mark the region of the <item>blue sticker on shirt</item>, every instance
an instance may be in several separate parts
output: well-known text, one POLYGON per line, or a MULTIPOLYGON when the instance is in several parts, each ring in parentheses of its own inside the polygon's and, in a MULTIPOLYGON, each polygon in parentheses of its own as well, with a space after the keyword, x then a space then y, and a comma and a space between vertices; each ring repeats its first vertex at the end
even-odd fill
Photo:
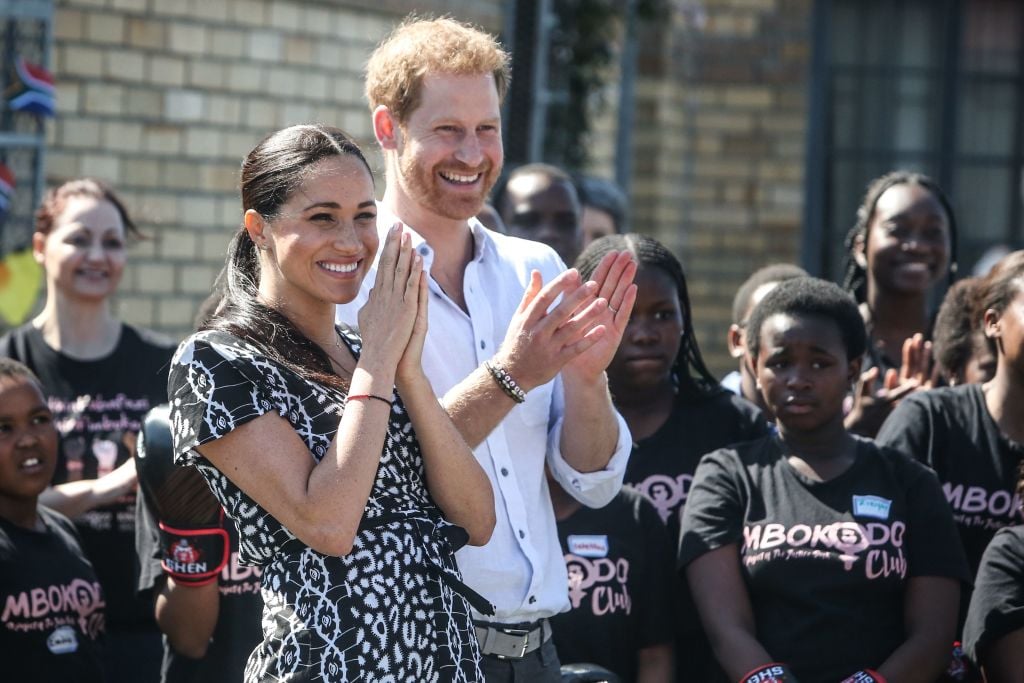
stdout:
POLYGON ((853 515, 858 516, 870 517, 886 521, 889 517, 892 501, 878 496, 868 495, 853 495, 853 515))

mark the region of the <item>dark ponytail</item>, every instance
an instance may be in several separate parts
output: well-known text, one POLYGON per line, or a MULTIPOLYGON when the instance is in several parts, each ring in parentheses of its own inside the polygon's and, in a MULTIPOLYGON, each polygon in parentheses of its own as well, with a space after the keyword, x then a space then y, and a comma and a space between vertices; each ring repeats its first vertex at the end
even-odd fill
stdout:
MULTIPOLYGON (((226 331, 255 345, 271 360, 314 382, 337 388, 345 388, 345 382, 334 372, 329 358, 322 348, 304 335, 288 318, 259 300, 260 267, 257 247, 243 226, 234 236, 229 245, 225 264, 215 283, 220 290, 221 299, 211 316, 200 328, 226 331)), ((255 210, 268 221, 276 218, 281 208, 301 185, 311 166, 326 158, 348 155, 357 157, 372 175, 368 163, 357 145, 341 129, 318 125, 298 125, 275 132, 259 143, 247 156, 242 165, 241 179, 242 211, 255 210)))

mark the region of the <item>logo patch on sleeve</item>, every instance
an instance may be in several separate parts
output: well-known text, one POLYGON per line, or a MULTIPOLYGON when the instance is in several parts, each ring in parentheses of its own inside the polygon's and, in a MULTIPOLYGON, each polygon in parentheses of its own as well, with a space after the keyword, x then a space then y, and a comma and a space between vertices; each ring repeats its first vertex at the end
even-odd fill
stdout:
POLYGON ((853 495, 853 515, 858 516, 870 517, 886 521, 889 517, 892 501, 878 496, 868 495, 853 495))
POLYGON ((569 535, 567 539, 568 551, 578 557, 597 558, 607 557, 609 548, 608 539, 607 535, 569 535))

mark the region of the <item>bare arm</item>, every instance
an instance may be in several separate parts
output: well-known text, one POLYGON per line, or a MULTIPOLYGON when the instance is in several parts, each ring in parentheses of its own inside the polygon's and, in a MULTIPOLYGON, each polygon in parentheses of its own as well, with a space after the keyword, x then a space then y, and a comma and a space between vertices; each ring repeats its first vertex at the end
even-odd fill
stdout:
POLYGON ((490 481, 470 449, 437 399, 429 382, 422 370, 421 355, 427 329, 427 307, 429 297, 425 275, 419 276, 417 317, 409 343, 398 367, 398 388, 415 429, 423 457, 427 486, 433 498, 449 521, 462 527, 468 532, 470 545, 485 545, 493 530, 496 518, 493 491, 490 481))
POLYGON ((155 617, 159 628, 167 637, 170 645, 177 653, 196 660, 205 656, 219 617, 219 582, 215 581, 201 586, 189 586, 176 583, 173 578, 165 576, 160 589, 155 596, 155 617))
MULTIPOLYGON (((236 485, 308 546, 326 555, 344 555, 350 552, 374 479, 384 444, 389 408, 387 404, 377 401, 353 401, 346 406, 335 437, 321 461, 317 463, 303 441, 287 421, 275 412, 270 412, 239 426, 219 439, 200 446, 196 449, 236 485)), ((352 394, 390 395, 394 372, 380 366, 368 371, 363 366, 364 355, 356 369, 351 386, 352 394)))
POLYGON ((111 503, 134 490, 137 482, 134 458, 131 458, 108 474, 96 479, 82 480, 55 485, 44 490, 39 498, 39 502, 72 518, 94 509, 111 503))
POLYGON ((877 670, 888 680, 901 683, 927 683, 935 680, 949 664, 956 626, 960 591, 959 582, 954 579, 942 577, 914 577, 908 581, 904 597, 904 618, 906 639, 877 670))
POLYGON ((1024 680, 1024 629, 1019 629, 1006 635, 987 646, 980 654, 980 665, 987 683, 1019 683, 1024 680))
MULTIPOLYGON (((345 555, 350 551, 372 487, 384 444, 390 405, 377 400, 351 400, 346 406, 327 454, 317 463, 296 431, 276 412, 267 413, 241 425, 220 438, 196 448, 212 464, 309 547, 327 555, 345 555)), ((417 312, 417 288, 423 261, 412 252, 408 236, 393 228, 385 242, 374 286, 360 316, 363 350, 350 382, 349 395, 391 396, 397 366, 409 342, 417 312)))
POLYGON ((565 397, 565 409, 560 441, 560 451, 566 462, 579 472, 591 472, 604 469, 615 452, 619 436, 619 425, 608 388, 605 370, 613 358, 629 320, 636 296, 636 287, 633 282, 637 266, 627 252, 608 254, 594 272, 593 277, 599 288, 597 300, 607 302, 599 310, 597 324, 606 331, 590 346, 567 363, 562 374, 565 397))
POLYGON ((636 683, 670 683, 673 679, 673 648, 671 644, 663 644, 640 649, 638 653, 636 683))
POLYGON ((745 674, 774 660, 756 638, 754 617, 747 590, 741 575, 738 546, 732 543, 713 550, 697 558, 686 567, 686 574, 694 600, 717 660, 732 680, 738 680, 745 674))
MULTIPOLYGON (((581 282, 578 272, 570 269, 560 274, 546 285, 542 285, 540 273, 535 270, 531 275, 531 281, 494 360, 503 366, 524 391, 529 391, 552 380, 570 359, 593 345, 605 330, 593 328, 603 306, 594 299, 597 286, 581 282), (548 312, 549 308, 559 295, 563 297, 558 306, 548 312)), ((447 392, 442 401, 448 413, 465 440, 472 447, 479 445, 504 418, 516 404, 496 383, 487 369, 481 366, 447 392)))

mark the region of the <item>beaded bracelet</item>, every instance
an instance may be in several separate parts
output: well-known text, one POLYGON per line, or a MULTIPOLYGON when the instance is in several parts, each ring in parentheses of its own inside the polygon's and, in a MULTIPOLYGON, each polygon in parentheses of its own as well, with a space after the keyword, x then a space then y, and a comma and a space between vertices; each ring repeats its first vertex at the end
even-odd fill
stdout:
POLYGON ((393 406, 393 401, 378 395, 370 394, 356 394, 347 396, 346 402, 353 400, 366 399, 370 399, 380 401, 385 403, 389 406, 393 406))
POLYGON ((523 403, 526 398, 526 393, 515 381, 509 374, 504 367, 499 364, 485 361, 484 365, 496 382, 507 396, 517 403, 523 403))

